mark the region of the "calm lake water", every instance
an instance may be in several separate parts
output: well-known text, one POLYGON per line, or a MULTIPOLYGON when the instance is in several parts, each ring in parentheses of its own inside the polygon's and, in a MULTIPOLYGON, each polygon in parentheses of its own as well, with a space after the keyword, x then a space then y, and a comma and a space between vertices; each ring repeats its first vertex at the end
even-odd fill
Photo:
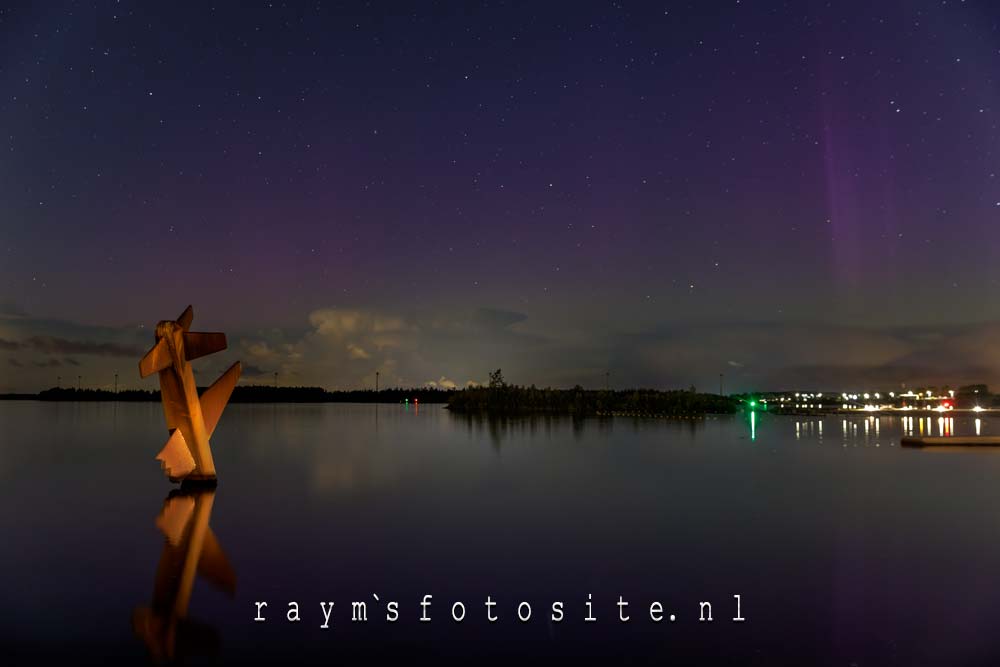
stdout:
MULTIPOLYGON (((918 428, 897 418, 799 418, 768 415, 721 417, 702 421, 541 419, 492 422, 457 417, 438 406, 352 405, 229 405, 212 442, 220 481, 215 493, 167 496, 173 488, 153 459, 167 437, 157 404, 1 402, 0 406, 1 664, 56 658, 98 663, 108 656, 141 664, 155 658, 208 656, 233 663, 284 658, 326 663, 348 658, 428 655, 449 658, 629 656, 665 662, 670 657, 733 658, 760 664, 794 661, 823 664, 996 664, 1000 659, 1000 450, 926 452, 898 447, 901 431, 918 428), (351 622, 351 601, 367 601, 368 622, 351 622), (712 602, 713 622, 699 622, 700 601, 712 602), (431 594, 430 622, 420 623, 421 599, 431 594), (300 623, 286 621, 289 601, 300 603, 300 623), (268 601, 264 623, 254 622, 256 601, 268 601), (555 601, 564 602, 564 621, 549 618, 555 601), (650 621, 652 602, 662 603, 664 621, 650 621), (451 619, 453 602, 465 603, 463 622, 451 619), (335 602, 326 631, 320 602, 335 602), (400 620, 386 622, 388 602, 396 601, 400 620), (516 618, 521 601, 532 606, 528 622, 516 618), (627 602, 628 623, 619 621, 618 595, 627 602), (487 622, 487 595, 495 602, 496 623, 487 622), (200 553, 199 577, 186 560, 200 553), (737 593, 744 622, 733 622, 737 593), (596 621, 586 623, 588 594, 596 621)), ((973 433, 973 420, 956 417, 952 423, 926 422, 929 429, 973 433)), ((1000 434, 1000 421, 981 420, 983 434, 1000 434)))

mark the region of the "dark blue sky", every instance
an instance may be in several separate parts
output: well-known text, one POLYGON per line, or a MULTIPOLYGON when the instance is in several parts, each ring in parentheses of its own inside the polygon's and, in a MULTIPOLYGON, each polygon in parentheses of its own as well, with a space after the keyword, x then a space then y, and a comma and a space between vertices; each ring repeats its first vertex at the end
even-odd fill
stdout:
POLYGON ((126 2, 44 3, 0 12, 0 116, 4 158, 0 165, 0 391, 50 386, 59 374, 106 386, 116 369, 133 382, 134 351, 150 344, 154 323, 194 303, 199 326, 226 330, 252 381, 277 369, 288 382, 344 387, 371 383, 376 369, 392 382, 464 384, 501 365, 510 381, 544 384, 601 384, 608 367, 619 385, 714 387, 724 371, 733 389, 1000 380, 1000 344, 992 343, 1000 309, 1000 184, 996 178, 1000 8, 987 2, 731 2, 714 3, 173 3, 158 7, 126 2))

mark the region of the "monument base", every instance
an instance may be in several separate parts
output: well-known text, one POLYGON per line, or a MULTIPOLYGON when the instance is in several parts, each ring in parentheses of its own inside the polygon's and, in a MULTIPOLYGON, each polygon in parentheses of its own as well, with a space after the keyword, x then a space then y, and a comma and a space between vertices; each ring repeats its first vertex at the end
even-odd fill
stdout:
POLYGON ((205 475, 193 474, 182 478, 170 478, 171 482, 180 482, 183 488, 200 488, 213 487, 217 486, 217 477, 214 475, 205 475))

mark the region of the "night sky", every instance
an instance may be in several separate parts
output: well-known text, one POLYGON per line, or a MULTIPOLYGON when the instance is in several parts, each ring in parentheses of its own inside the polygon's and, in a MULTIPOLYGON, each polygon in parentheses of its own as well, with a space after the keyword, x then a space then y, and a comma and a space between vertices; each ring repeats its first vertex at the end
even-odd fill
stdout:
POLYGON ((607 370, 613 385, 716 389, 722 372, 729 390, 804 388, 833 389, 1000 380, 1000 184, 997 146, 1000 111, 1000 5, 988 2, 729 2, 714 3, 210 3, 52 2, 0 10, 0 391, 34 391, 56 383, 109 387, 117 370, 123 386, 156 388, 155 378, 138 381, 137 359, 153 342, 153 326, 193 303, 196 329, 227 331, 231 350, 201 364, 201 382, 238 357, 248 382, 315 384, 336 388, 392 384, 462 386, 501 366, 508 382, 602 387, 607 370))

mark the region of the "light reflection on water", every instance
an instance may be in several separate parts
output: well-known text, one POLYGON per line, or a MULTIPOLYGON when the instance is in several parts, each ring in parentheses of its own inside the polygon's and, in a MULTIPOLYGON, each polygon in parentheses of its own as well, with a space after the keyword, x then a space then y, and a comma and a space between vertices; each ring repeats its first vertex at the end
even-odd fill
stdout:
MULTIPOLYGON (((836 442, 844 447, 863 446, 897 446, 901 436, 952 436, 987 435, 997 432, 988 430, 993 420, 965 415, 959 417, 850 415, 826 415, 806 417, 784 417, 794 423, 794 434, 797 441, 805 439, 822 443, 824 424, 839 424, 841 437, 836 442)), ((752 419, 750 424, 751 434, 755 430, 752 419)))
POLYGON ((60 404, 0 402, 0 479, 9 499, 0 505, 0 528, 12 549, 0 550, 0 599, 16 612, 0 626, 0 649, 17 657, 110 655, 131 659, 210 652, 235 661, 293 654, 326 663, 337 657, 387 655, 414 640, 446 656, 469 650, 469 640, 500 654, 525 650, 558 655, 701 655, 793 657, 810 662, 987 661, 998 656, 991 620, 1000 610, 994 591, 1000 584, 1000 523, 991 509, 1000 505, 1000 458, 992 448, 946 456, 898 447, 902 435, 994 434, 993 417, 855 416, 792 417, 758 413, 700 420, 551 418, 495 419, 453 416, 436 405, 231 405, 212 440, 221 482, 212 495, 173 494, 153 458, 165 439, 159 407, 153 404, 60 404), (400 600, 401 623, 340 624, 335 635, 318 629, 320 600, 349 600, 375 594, 400 600), (725 600, 740 592, 749 624, 698 626, 691 609, 701 599, 725 600), (659 599, 679 620, 674 626, 615 622, 618 594, 640 606, 659 599), (304 623, 252 623, 254 600, 302 601, 304 623), (522 624, 509 620, 519 600, 533 601, 542 621, 522 624), (587 626, 578 612, 588 592, 608 622, 587 626), (491 626, 476 612, 490 593, 507 619, 491 626), (569 612, 563 624, 545 623, 543 611, 551 600, 565 600, 569 612), (436 622, 419 624, 417 602, 427 592, 435 595, 436 622), (448 602, 464 599, 470 615, 459 629, 447 620, 448 602))

